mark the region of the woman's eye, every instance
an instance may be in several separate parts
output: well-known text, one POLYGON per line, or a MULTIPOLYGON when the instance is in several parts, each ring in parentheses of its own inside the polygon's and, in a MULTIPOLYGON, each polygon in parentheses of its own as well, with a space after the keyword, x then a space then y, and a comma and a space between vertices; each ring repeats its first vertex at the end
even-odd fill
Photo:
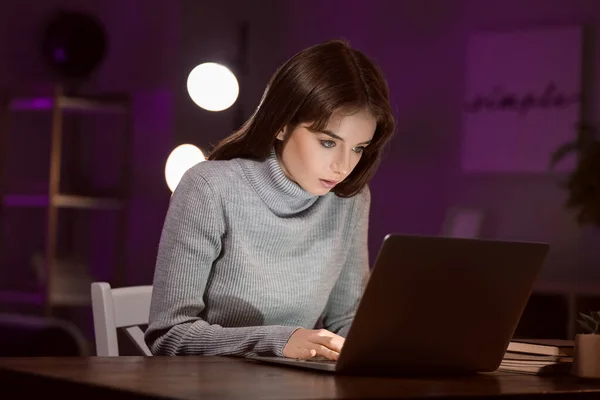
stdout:
POLYGON ((327 148, 331 148, 335 146, 335 142, 331 140, 321 140, 320 142, 322 146, 327 148))
POLYGON ((360 146, 353 148, 353 150, 354 152, 359 154, 363 152, 365 148, 364 146, 360 146))

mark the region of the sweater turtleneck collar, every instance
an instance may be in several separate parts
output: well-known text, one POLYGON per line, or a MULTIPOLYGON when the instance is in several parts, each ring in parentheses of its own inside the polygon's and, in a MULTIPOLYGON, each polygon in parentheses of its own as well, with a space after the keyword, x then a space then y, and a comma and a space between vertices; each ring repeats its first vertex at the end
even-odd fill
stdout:
POLYGON ((301 212, 307 209, 316 202, 319 196, 311 194, 305 190, 299 185, 288 178, 282 169, 276 153, 273 148, 268 156, 264 161, 244 159, 240 159, 240 163, 247 178, 258 194, 271 210, 276 214, 280 216, 290 216, 301 212))

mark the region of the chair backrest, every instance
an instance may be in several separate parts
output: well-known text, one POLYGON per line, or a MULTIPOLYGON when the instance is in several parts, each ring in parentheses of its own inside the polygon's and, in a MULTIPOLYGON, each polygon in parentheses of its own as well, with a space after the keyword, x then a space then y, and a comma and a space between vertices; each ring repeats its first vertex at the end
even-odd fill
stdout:
POLYGON ((148 323, 152 290, 152 285, 112 288, 108 282, 92 282, 91 287, 91 294, 96 350, 97 356, 119 356, 119 350, 116 330, 121 329, 130 337, 137 348, 143 355, 148 356, 152 355, 144 340, 144 333, 140 326, 148 323))

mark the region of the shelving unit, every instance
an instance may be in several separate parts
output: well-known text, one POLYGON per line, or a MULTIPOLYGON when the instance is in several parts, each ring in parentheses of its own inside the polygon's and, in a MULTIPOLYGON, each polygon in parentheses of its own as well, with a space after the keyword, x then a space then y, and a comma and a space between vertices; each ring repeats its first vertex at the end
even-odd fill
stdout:
MULTIPOLYGON (((124 278, 124 272, 128 214, 128 203, 130 183, 130 160, 132 135, 131 102, 128 95, 122 94, 74 96, 65 93, 64 87, 60 85, 53 85, 51 93, 45 96, 24 96, 12 94, 3 96, 1 121, 3 122, 0 155, 1 186, 0 221, 15 208, 45 208, 45 244, 42 258, 39 262, 40 275, 39 292, 23 292, 16 290, 8 290, 0 291, 0 303, 24 303, 42 306, 44 315, 51 315, 54 305, 84 305, 89 303, 89 282, 76 282, 73 276, 57 276, 57 267, 62 262, 57 259, 58 231, 60 224, 59 209, 102 210, 113 210, 118 213, 116 261, 114 265, 112 283, 120 286, 124 278), (61 163, 63 155, 64 124, 63 119, 66 112, 79 114, 102 113, 118 114, 124 117, 125 128, 121 143, 123 147, 121 154, 119 183, 110 197, 73 193, 61 193, 61 163), (6 152, 11 151, 8 145, 8 138, 11 132, 11 118, 16 113, 51 113, 51 140, 47 188, 42 192, 10 192, 6 184, 9 172, 6 167, 6 152), (58 279, 67 280, 65 285, 71 289, 69 292, 55 290, 58 279)), ((85 277, 90 271, 76 271, 85 277)), ((19 133, 27 136, 27 131, 19 133)))
POLYGON ((585 303, 590 302, 600 305, 600 285, 595 283, 567 282, 562 282, 558 283, 539 283, 534 289, 534 294, 562 296, 565 299, 567 307, 567 314, 565 318, 566 339, 574 340, 578 330, 578 326, 576 321, 579 317, 578 313, 591 311, 585 307, 585 303))

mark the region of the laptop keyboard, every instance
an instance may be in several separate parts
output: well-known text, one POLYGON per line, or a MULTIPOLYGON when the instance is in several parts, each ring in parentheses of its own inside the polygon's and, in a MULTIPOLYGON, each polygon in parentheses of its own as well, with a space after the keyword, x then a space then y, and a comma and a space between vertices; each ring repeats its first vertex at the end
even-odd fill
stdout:
POLYGON ((305 360, 306 362, 324 364, 335 364, 336 362, 336 360, 331 360, 324 357, 317 356, 319 357, 315 357, 305 360))

